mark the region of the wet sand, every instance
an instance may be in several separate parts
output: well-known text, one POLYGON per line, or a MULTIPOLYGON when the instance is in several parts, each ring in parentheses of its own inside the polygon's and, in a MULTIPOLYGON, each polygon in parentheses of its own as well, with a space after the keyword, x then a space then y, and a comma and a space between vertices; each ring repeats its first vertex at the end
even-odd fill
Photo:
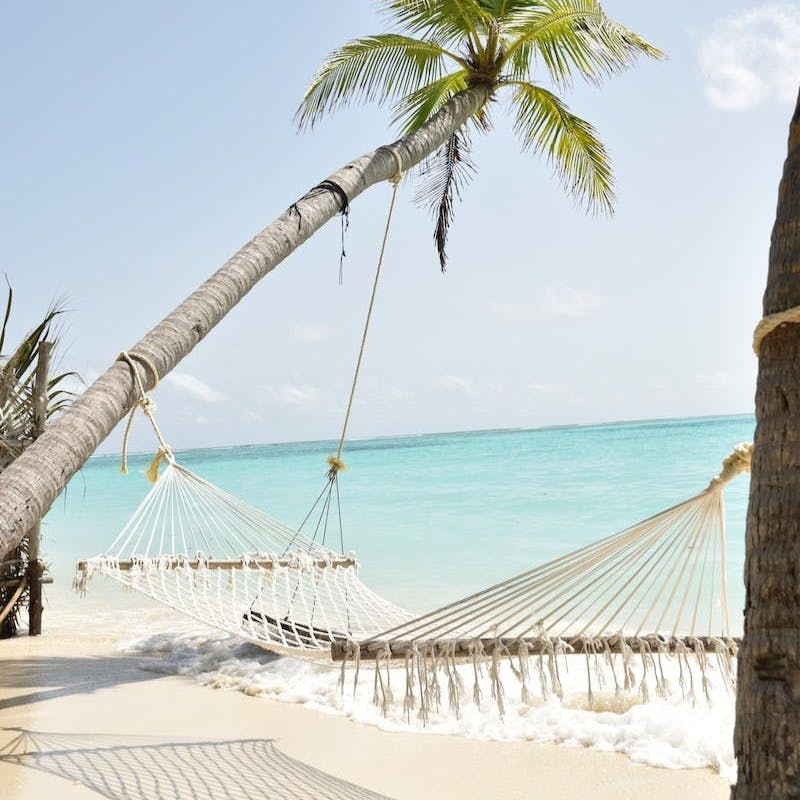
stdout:
POLYGON ((5 798, 140 798, 144 800, 224 798, 340 798, 344 800, 512 798, 655 800, 689 796, 695 800, 721 800, 729 795, 727 783, 711 770, 668 770, 636 765, 618 753, 526 742, 486 742, 451 736, 386 732, 300 706, 202 686, 190 678, 161 675, 148 669, 155 659, 118 652, 114 639, 48 635, 0 642, 0 795, 5 798))

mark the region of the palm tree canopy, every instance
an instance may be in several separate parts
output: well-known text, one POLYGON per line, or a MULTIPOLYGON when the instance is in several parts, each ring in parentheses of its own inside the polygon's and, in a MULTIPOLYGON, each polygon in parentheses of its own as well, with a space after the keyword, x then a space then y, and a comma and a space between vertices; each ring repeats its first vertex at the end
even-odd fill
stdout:
MULTIPOLYGON (((524 151, 543 155, 554 169, 566 191, 590 211, 613 212, 614 180, 609 156, 591 124, 573 114, 553 90, 567 89, 576 77, 595 84, 633 65, 640 56, 663 58, 663 53, 631 30, 607 16, 597 0, 380 0, 380 7, 396 31, 357 39, 333 51, 317 72, 305 94, 295 117, 300 129, 310 128, 328 113, 355 103, 375 102, 392 106, 393 120, 403 136, 418 129, 459 92, 479 85, 487 90, 488 101, 472 117, 477 131, 489 130, 488 103, 507 94, 516 132, 524 151), (546 74, 550 89, 535 78, 540 72, 546 74)), ((446 262, 446 240, 456 198, 475 168, 469 157, 470 139, 464 127, 422 167, 426 181, 417 198, 431 205, 437 223, 435 236, 442 270, 446 262)))

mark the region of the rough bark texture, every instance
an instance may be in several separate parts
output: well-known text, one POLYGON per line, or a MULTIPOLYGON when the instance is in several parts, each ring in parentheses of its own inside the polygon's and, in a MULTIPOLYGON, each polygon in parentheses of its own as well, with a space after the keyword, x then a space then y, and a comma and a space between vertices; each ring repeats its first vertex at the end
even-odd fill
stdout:
MULTIPOLYGON (((740 654, 734 746, 738 761, 738 781, 732 792, 733 800, 765 800, 800 797, 800 325, 790 324, 777 329, 762 341, 756 396, 756 430, 747 525, 745 573, 746 598, 744 638, 740 654)), ((771 241, 767 286, 764 298, 764 315, 800 305, 800 97, 790 127, 788 154, 779 191, 777 214, 771 241)))
MULTIPOLYGON (((27 530, 40 518, 67 483, 130 408, 135 397, 128 365, 116 361, 63 415, 0 476, 0 557, 18 544, 27 530)), ((261 279, 340 210, 340 200, 335 192, 321 191, 304 196, 256 236, 139 342, 129 349, 150 358, 162 377, 174 368, 246 294, 261 279)), ((421 129, 391 145, 400 156, 406 170, 440 147, 487 99, 487 90, 475 87, 457 95, 421 129)), ((351 200, 371 185, 391 178, 398 169, 391 151, 384 146, 348 164, 327 178, 339 184, 351 200)))

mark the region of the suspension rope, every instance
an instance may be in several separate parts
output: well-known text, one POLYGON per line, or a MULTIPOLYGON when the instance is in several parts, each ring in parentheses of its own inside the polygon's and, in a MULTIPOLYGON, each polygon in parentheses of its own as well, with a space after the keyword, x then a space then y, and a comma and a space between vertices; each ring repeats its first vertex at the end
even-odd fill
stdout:
POLYGON ((399 186, 403 175, 402 162, 396 150, 388 148, 395 160, 397 167, 397 171, 390 181, 393 187, 390 204, 381 245, 370 299, 352 382, 341 434, 339 441, 336 455, 328 458, 329 474, 332 480, 338 472, 346 467, 341 457, 345 441, 364 352, 386 248, 394 209, 399 186))
POLYGON ((125 362, 130 368, 139 396, 132 406, 128 416, 122 442, 121 473, 128 474, 127 463, 128 440, 137 408, 141 408, 151 425, 159 443, 159 447, 153 460, 146 471, 147 477, 153 482, 157 481, 159 468, 162 460, 166 460, 171 464, 175 464, 172 451, 164 438, 154 416, 156 406, 152 399, 147 395, 140 370, 136 362, 141 363, 153 376, 153 390, 157 387, 159 380, 159 374, 154 364, 147 356, 134 352, 124 351, 119 355, 117 360, 125 362))
MULTIPOLYGON (((317 507, 321 504, 310 546, 315 544, 321 528, 323 547, 325 545, 332 504, 336 504, 334 523, 338 524, 339 544, 342 554, 344 550, 344 538, 340 496, 338 484, 338 473, 346 468, 342 456, 359 376, 379 283, 399 187, 403 174, 403 164, 399 155, 394 148, 386 148, 393 156, 396 166, 396 172, 390 179, 393 188, 377 262, 375 275, 347 404, 342 428, 336 453, 327 458, 328 470, 326 484, 298 529, 301 530, 311 517, 317 507)), ((348 598, 345 592, 345 603, 347 607, 348 631, 350 630, 348 598)), ((312 608, 312 619, 316 606, 316 602, 312 608)))

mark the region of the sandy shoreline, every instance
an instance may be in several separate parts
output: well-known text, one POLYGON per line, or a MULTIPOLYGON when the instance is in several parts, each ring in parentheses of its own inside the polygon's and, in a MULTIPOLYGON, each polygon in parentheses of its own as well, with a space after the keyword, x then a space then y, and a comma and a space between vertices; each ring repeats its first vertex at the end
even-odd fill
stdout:
POLYGON ((112 639, 50 636, 34 640, 24 637, 0 643, 0 785, 3 797, 113 798, 234 797, 297 798, 460 798, 629 798, 658 800, 680 796, 712 800, 728 797, 727 782, 709 770, 668 770, 636 765, 620 754, 528 742, 482 742, 454 736, 390 733, 298 706, 201 686, 190 678, 162 675, 146 670, 152 658, 118 652, 112 639))

